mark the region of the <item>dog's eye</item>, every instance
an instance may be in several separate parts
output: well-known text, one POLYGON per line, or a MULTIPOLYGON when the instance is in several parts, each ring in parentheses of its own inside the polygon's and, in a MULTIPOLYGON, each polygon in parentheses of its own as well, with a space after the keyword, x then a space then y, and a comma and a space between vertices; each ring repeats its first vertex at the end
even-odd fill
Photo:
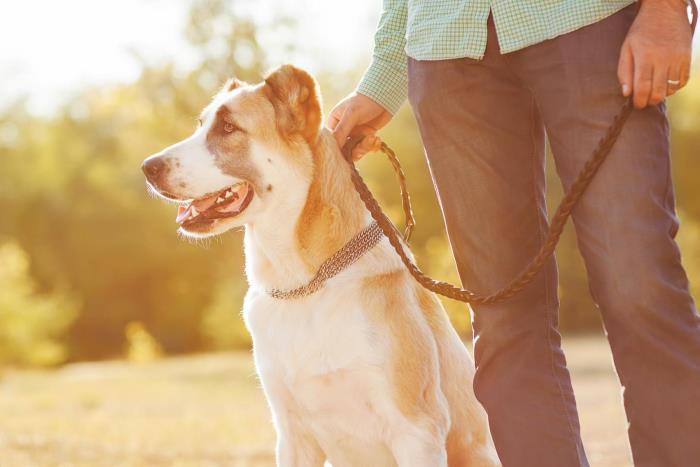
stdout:
POLYGON ((223 128, 223 129, 226 133, 230 133, 234 132, 237 128, 235 125, 229 122, 225 122, 223 128))

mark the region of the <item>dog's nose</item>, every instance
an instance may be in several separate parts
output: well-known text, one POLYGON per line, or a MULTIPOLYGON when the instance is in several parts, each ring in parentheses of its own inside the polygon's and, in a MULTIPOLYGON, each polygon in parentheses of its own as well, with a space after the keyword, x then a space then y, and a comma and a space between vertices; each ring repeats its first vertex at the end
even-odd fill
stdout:
POLYGON ((144 161, 142 165, 142 169, 146 177, 150 181, 154 181, 158 180, 165 170, 166 164, 161 157, 150 157, 144 161))

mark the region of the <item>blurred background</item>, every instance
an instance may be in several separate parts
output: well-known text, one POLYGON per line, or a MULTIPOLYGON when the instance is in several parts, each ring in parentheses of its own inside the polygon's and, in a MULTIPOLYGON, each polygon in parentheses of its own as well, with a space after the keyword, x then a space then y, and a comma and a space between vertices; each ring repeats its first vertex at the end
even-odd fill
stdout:
MULTIPOLYGON (((270 465, 274 437, 248 352, 251 343, 239 314, 246 287, 240 231, 207 241, 189 241, 176 236, 175 207, 147 196, 139 164, 147 156, 191 133, 199 112, 229 76, 257 83, 266 70, 286 61, 308 68, 319 80, 326 111, 355 86, 369 60, 380 0, 337 2, 305 0, 175 0, 67 1, 26 0, 5 3, 0 21, 0 363, 0 465, 270 465)), ((619 393, 602 337, 601 321, 588 293, 584 271, 570 226, 557 249, 560 274, 561 324, 581 406, 586 441, 597 465, 629 465, 619 393)), ((696 298, 700 288, 700 82, 697 78, 670 100, 674 175, 681 226, 678 238, 696 298)), ((406 104, 381 135, 400 157, 407 173, 418 225, 411 244, 420 264, 431 276, 458 281, 412 114, 406 104)), ((361 171, 395 222, 402 222, 400 203, 391 168, 381 157, 368 156, 360 164, 361 171)), ((444 302, 463 339, 470 340, 469 315, 463 304, 444 302)), ((559 183, 549 164, 549 203, 553 208, 561 195, 559 183)))

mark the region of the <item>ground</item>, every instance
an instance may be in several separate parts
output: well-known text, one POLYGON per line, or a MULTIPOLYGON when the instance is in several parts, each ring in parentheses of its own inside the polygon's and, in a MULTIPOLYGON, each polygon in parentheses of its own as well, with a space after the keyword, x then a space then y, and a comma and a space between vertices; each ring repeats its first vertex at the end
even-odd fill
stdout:
MULTIPOLYGON (((248 467, 273 465, 274 435, 267 406, 255 375, 251 356, 248 352, 198 355, 139 364, 120 362, 71 364, 54 371, 7 371, 0 376, 0 467, 138 467, 155 466, 248 467)), ((565 345, 579 406, 584 441, 592 467, 622 467, 631 466, 619 385, 613 371, 608 348, 603 337, 565 338, 565 345)))

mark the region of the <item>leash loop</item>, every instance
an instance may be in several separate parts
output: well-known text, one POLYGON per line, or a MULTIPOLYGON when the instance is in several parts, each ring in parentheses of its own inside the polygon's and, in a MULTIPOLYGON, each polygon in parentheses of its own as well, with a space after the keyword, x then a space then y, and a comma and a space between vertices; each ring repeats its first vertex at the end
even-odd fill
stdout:
MULTIPOLYGON (((407 244, 415 227, 415 218, 413 212, 409 193, 406 182, 406 177, 399 160, 395 153, 386 143, 382 142, 379 151, 385 154, 391 163, 399 183, 400 192, 405 221, 405 226, 403 234, 403 239, 407 244)), ((345 145, 342 149, 344 157, 353 166, 352 152, 357 145, 364 139, 364 135, 349 136, 345 145)))

